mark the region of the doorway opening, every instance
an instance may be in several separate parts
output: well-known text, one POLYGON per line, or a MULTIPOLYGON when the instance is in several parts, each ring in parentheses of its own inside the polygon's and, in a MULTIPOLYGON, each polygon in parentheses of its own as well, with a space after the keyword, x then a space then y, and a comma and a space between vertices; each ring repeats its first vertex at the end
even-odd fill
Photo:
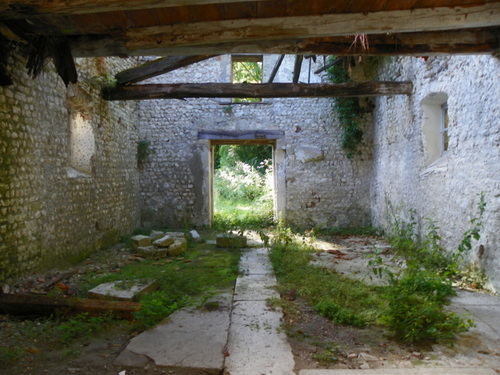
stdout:
POLYGON ((274 143, 258 141, 241 143, 234 142, 222 142, 212 141, 211 149, 212 159, 212 181, 211 185, 213 209, 213 225, 222 229, 245 228, 264 228, 273 224, 275 215, 275 204, 274 151, 274 143))

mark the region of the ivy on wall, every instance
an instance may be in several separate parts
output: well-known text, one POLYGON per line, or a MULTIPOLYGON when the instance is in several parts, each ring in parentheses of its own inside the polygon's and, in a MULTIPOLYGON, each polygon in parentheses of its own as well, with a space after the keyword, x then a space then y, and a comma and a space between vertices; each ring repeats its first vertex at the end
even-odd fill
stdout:
MULTIPOLYGON (((362 143, 363 132, 360 126, 362 113, 363 111, 359 102, 359 98, 340 97, 334 99, 334 109, 338 116, 341 126, 343 130, 341 142, 341 146, 345 150, 347 158, 351 159, 356 155, 361 155, 359 148, 362 143)), ((327 78, 334 83, 345 83, 351 81, 347 69, 341 64, 336 64, 327 69, 327 78)))

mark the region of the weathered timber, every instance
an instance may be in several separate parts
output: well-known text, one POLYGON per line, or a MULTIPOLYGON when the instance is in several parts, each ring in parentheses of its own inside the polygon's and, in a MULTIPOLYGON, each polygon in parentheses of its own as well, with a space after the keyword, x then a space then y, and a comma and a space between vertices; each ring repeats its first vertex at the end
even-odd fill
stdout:
MULTIPOLYGON (((170 7, 212 4, 247 2, 249 0, 104 0, 92 0, 78 1, 56 0, 3 0, 0 4, 0 19, 17 19, 40 15, 61 15, 84 14, 118 11, 128 11, 145 9, 166 8, 170 7)), ((255 2, 263 0, 251 0, 255 2)))
POLYGON ((277 60, 273 69, 268 80, 268 83, 272 83, 284 59, 285 55, 283 53, 277 60))
POLYGON ((101 36, 97 37, 76 37, 72 39, 73 56, 88 57, 118 55, 144 56, 153 54, 160 55, 199 55, 243 53, 342 55, 378 55, 383 56, 406 55, 412 56, 433 55, 468 54, 490 54, 495 52, 500 44, 500 27, 491 27, 487 28, 479 28, 452 30, 403 33, 368 34, 368 48, 363 49, 353 43, 353 36, 333 36, 314 38, 283 38, 270 40, 264 39, 248 42, 244 40, 227 43, 212 43, 202 42, 195 45, 170 46, 166 45, 159 45, 155 42, 147 41, 140 45, 131 46, 125 45, 120 41, 101 36))
POLYGON ((156 47, 167 46, 176 46, 206 43, 241 42, 243 34, 246 42, 258 40, 309 37, 322 37, 335 35, 376 34, 392 32, 414 32, 461 29, 475 27, 499 26, 500 14, 500 3, 496 2, 478 6, 449 8, 443 7, 420 9, 415 9, 411 11, 383 11, 371 13, 323 14, 323 15, 227 20, 174 25, 159 25, 150 27, 130 28, 124 32, 127 48, 137 48, 147 44, 156 43, 156 47))
POLYGON ((76 68, 69 45, 67 44, 66 40, 59 40, 54 43, 51 49, 51 54, 53 58, 54 64, 59 75, 67 87, 68 83, 76 83, 78 79, 78 76, 76 68))
POLYGON ((47 282, 43 284, 42 289, 46 291, 47 291, 52 288, 55 284, 63 280, 72 276, 78 272, 77 270, 72 270, 59 274, 61 275, 56 276, 47 282))
POLYGON ((287 83, 253 84, 211 83, 196 84, 192 83, 186 84, 161 84, 135 85, 104 89, 103 96, 105 100, 134 100, 159 99, 199 98, 203 97, 216 98, 276 98, 299 97, 330 97, 396 95, 410 95, 412 91, 412 82, 351 82, 342 84, 299 84, 287 83))
POLYGON ((55 313, 60 314, 87 313, 94 315, 105 313, 110 313, 115 316, 126 319, 134 319, 133 314, 139 310, 141 306, 140 303, 124 301, 111 301, 91 299, 58 297, 34 295, 22 295, 0 294, 0 312, 16 315, 50 315, 55 313))
POLYGON ((201 55, 199 56, 171 56, 154 60, 143 64, 137 67, 131 68, 118 73, 115 76, 118 85, 124 85, 134 83, 172 71, 210 58, 216 55, 201 55))
POLYGON ((295 60, 293 74, 292 82, 294 83, 298 83, 300 75, 303 59, 303 55, 296 55, 295 60))

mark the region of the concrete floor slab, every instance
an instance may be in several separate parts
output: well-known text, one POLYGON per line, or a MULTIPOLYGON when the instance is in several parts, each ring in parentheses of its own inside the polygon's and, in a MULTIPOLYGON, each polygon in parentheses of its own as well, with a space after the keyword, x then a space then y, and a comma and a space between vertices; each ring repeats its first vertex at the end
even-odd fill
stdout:
POLYGON ((481 338, 481 343, 489 347, 489 350, 500 355, 500 297, 485 293, 471 292, 462 290, 458 290, 457 295, 451 298, 451 303, 448 308, 457 313, 466 317, 471 317, 474 321, 475 325, 465 335, 476 335, 481 338))
POLYGON ((240 276, 237 280, 233 299, 236 301, 262 301, 268 298, 279 298, 280 296, 276 290, 272 289, 276 284, 276 278, 272 275, 252 275, 240 276))
POLYGON ((420 368, 418 369, 388 369, 366 370, 361 369, 359 370, 301 370, 298 375, 494 375, 498 374, 494 370, 477 368, 420 368))
MULTIPOLYGON (((177 311, 156 327, 133 338, 121 356, 123 361, 128 361, 129 367, 131 361, 141 363, 139 355, 152 359, 157 366, 189 368, 217 373, 222 370, 224 365, 225 351, 230 321, 230 315, 231 295, 224 294, 216 297, 214 301, 218 302, 220 308, 208 311, 203 309, 190 308, 177 311)), ((122 364, 117 360, 117 365, 122 364)))
POLYGON ((268 253, 267 249, 263 248, 259 248, 257 249, 246 249, 242 250, 239 265, 240 269, 244 275, 255 274, 272 274, 273 270, 268 258, 268 253))
POLYGON ((280 329, 282 314, 281 310, 268 308, 265 301, 240 301, 233 304, 233 309, 227 350, 229 354, 225 361, 226 371, 232 375, 260 375, 264 374, 281 375, 293 375, 294 361, 291 349, 286 336, 280 329))
POLYGON ((140 295, 150 292, 158 288, 158 283, 155 281, 134 281, 126 280, 124 281, 115 281, 101 284, 87 292, 89 298, 119 300, 132 301, 140 295))

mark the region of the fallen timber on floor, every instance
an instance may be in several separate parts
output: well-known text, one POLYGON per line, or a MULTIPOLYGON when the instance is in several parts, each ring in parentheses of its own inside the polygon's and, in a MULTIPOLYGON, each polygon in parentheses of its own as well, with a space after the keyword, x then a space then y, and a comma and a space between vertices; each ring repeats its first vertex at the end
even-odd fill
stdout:
POLYGON ((91 315, 95 315, 105 313, 110 313, 114 316, 121 318, 130 320, 134 318, 133 314, 139 310, 141 306, 140 303, 124 301, 112 301, 71 297, 36 295, 14 294, 0 294, 0 312, 15 315, 41 315, 62 314, 87 313, 91 315))
POLYGON ((156 84, 134 85, 103 89, 103 97, 107 100, 134 100, 157 99, 212 98, 280 98, 303 97, 354 97, 388 95, 408 95, 412 93, 413 86, 411 82, 382 82, 373 81, 369 82, 353 82, 338 84, 327 84, 277 83, 255 84, 210 83, 156 84))

